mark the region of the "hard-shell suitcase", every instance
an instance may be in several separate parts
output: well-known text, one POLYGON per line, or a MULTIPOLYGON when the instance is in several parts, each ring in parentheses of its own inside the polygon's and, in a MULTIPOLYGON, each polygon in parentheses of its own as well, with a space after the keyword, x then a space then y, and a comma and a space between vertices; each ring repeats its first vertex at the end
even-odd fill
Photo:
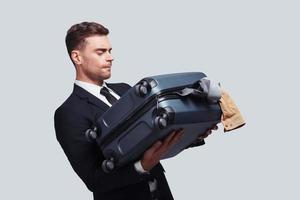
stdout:
POLYGON ((209 128, 220 122, 221 116, 221 110, 218 102, 212 102, 207 100, 201 86, 201 80, 207 76, 203 73, 199 72, 190 72, 186 73, 181 73, 161 75, 144 78, 130 89, 106 112, 97 120, 95 129, 96 133, 96 141, 107 160, 101 165, 105 171, 111 170, 116 166, 122 166, 131 161, 139 159, 142 154, 146 150, 156 141, 164 138, 173 130, 183 128, 185 133, 178 143, 171 148, 164 158, 169 158, 175 156, 194 141, 209 128), (183 94, 185 89, 191 89, 198 92, 187 95, 183 94))

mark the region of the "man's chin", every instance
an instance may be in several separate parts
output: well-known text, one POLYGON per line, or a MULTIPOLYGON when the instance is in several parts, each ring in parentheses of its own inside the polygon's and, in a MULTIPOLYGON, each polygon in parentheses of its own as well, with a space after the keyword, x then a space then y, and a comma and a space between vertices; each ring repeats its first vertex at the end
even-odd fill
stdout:
POLYGON ((105 80, 110 78, 111 76, 111 74, 107 74, 109 75, 101 76, 100 79, 105 80))

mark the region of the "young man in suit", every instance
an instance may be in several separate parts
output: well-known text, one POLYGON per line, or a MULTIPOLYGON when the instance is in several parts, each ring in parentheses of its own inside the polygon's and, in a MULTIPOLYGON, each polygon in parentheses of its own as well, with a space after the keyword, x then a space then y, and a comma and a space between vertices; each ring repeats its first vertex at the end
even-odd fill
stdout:
MULTIPOLYGON (((111 54, 112 48, 108 38, 109 30, 100 24, 93 22, 83 22, 72 26, 68 31, 66 37, 66 44, 69 55, 76 69, 76 77, 73 92, 61 106, 56 111, 54 115, 56 136, 68 159, 72 167, 93 194, 95 200, 151 200, 149 199, 169 200, 173 199, 172 195, 165 177, 163 168, 159 162, 162 157, 180 138, 183 133, 183 130, 176 130, 162 141, 158 141, 145 152, 140 160, 114 170, 106 174, 101 167, 104 157, 96 144, 88 140, 85 135, 85 131, 92 127, 97 117, 101 116, 113 103, 111 99, 117 100, 121 96, 131 87, 127 84, 123 83, 110 84, 103 81, 110 78, 113 58, 111 54), (105 96, 105 92, 109 93, 110 97, 105 96)), ((207 136, 211 131, 209 129, 207 136)))

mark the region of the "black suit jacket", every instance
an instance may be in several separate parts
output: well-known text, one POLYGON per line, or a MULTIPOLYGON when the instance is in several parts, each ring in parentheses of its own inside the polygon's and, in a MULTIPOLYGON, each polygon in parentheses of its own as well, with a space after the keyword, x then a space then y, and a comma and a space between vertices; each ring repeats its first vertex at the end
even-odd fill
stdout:
MULTIPOLYGON (((140 174, 135 170, 133 162, 121 168, 115 170, 109 173, 105 173, 101 167, 101 163, 105 159, 95 142, 89 142, 85 136, 85 131, 92 127, 97 117, 101 116, 109 107, 99 99, 74 83, 74 89, 72 93, 68 98, 55 112, 54 116, 56 136, 68 159, 73 169, 83 181, 89 190, 93 192, 95 200, 122 200, 126 199, 131 200, 144 200, 151 199, 151 195, 149 189, 148 180, 156 178, 158 185, 158 190, 162 199, 168 200, 173 198, 166 180, 163 167, 159 164, 152 169, 149 174, 140 174)), ((116 84, 107 84, 109 88, 113 89, 120 97, 131 87, 127 84, 121 82, 116 84)))

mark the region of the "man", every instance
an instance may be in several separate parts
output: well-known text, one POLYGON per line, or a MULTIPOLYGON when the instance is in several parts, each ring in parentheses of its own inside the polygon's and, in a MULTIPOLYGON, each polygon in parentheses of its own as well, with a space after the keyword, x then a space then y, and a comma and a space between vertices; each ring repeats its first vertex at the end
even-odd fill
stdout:
MULTIPOLYGON (((118 99, 131 87, 127 84, 123 83, 110 84, 103 81, 111 77, 111 70, 113 58, 111 54, 112 48, 108 38, 109 30, 100 24, 92 22, 83 22, 72 26, 68 31, 66 37, 66 44, 69 55, 76 69, 76 78, 73 92, 68 98, 55 112, 55 124, 56 136, 74 170, 86 185, 89 190, 93 192, 94 200, 121 200, 119 199, 138 200, 163 199, 169 200, 173 198, 164 174, 164 170, 159 162, 162 157, 180 138, 183 133, 183 130, 176 130, 162 141, 158 141, 145 152, 140 160, 120 168, 118 168, 109 173, 105 173, 101 167, 104 157, 96 144, 88 140, 85 136, 85 131, 93 126, 95 120, 105 112, 112 105, 111 98, 118 99)), ((207 136, 211 131, 209 129, 207 136)))

